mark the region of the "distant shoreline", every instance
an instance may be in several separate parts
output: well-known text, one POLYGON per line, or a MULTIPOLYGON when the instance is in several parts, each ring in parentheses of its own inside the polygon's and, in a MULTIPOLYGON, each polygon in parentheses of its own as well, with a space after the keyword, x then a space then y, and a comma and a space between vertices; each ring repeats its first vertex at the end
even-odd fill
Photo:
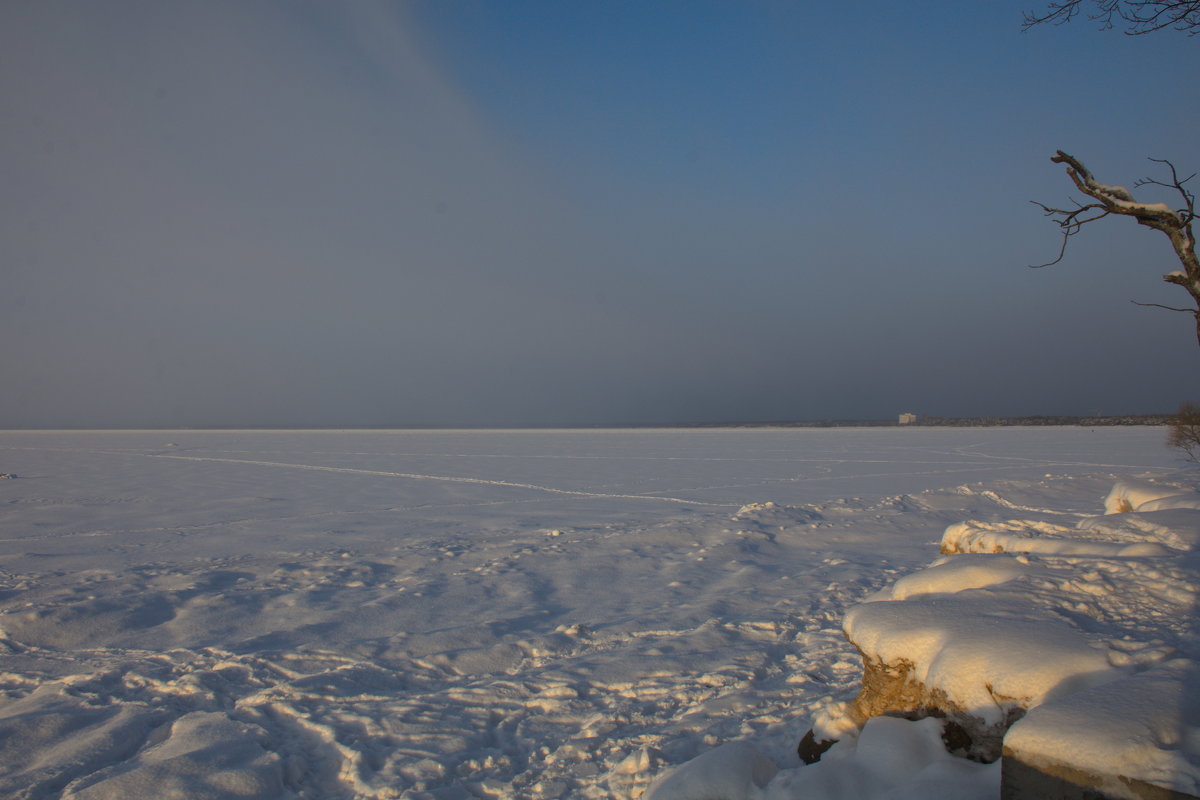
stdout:
POLYGON ((1163 426, 1171 424, 1174 414, 1127 414, 1121 415, 1086 416, 1049 416, 1045 415, 1016 417, 921 417, 914 422, 901 424, 897 419, 875 420, 835 420, 755 422, 692 423, 649 425, 631 425, 626 427, 704 428, 715 427, 786 427, 823 428, 858 427, 944 427, 1069 426, 1095 427, 1124 426, 1163 426))
POLYGON ((335 431, 499 431, 665 429, 675 430, 732 428, 745 429, 802 428, 880 428, 1073 426, 1077 427, 1166 426, 1171 424, 1174 415, 1164 413, 1085 416, 1056 416, 1042 415, 1018 417, 920 417, 914 422, 901 424, 897 418, 869 420, 840 419, 754 422, 748 421, 586 424, 565 425, 482 426, 427 425, 423 426, 379 425, 344 426, 273 426, 269 425, 157 427, 143 428, 111 427, 49 428, 32 427, 0 428, 0 432, 49 432, 210 431, 271 431, 276 432, 335 431))

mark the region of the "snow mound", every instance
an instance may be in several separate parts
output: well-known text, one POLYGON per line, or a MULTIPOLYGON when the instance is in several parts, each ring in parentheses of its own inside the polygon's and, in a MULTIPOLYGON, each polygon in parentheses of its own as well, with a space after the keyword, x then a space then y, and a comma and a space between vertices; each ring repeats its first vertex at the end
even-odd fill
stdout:
POLYGON ((1200 509, 1180 507, 1170 509, 1141 511, 1130 513, 1092 517, 1081 520, 1078 527, 1092 535, 1103 535, 1114 540, 1150 539, 1177 550, 1191 551, 1200 547, 1200 509))
POLYGON ((941 800, 989 800, 999 794, 1000 773, 998 764, 985 765, 950 756, 943 744, 943 722, 933 718, 911 721, 895 717, 878 717, 868 721, 859 736, 837 744, 819 762, 793 771, 783 772, 766 788, 764 800, 796 800, 800 798, 820 798, 824 800, 889 800, 937 798, 941 800))
POLYGON ((1050 776, 1068 770, 1087 772, 1090 785, 1111 797, 1144 797, 1149 795, 1131 790, 1139 782, 1192 795, 1200 795, 1200 692, 1196 691, 1200 667, 1194 660, 1177 659, 1152 669, 1036 707, 1010 730, 1005 740, 1005 755, 1050 776), (1118 766, 1120 778, 1113 771, 1118 766))
POLYGON ((1010 521, 995 523, 971 521, 949 525, 944 533, 941 542, 941 552, 945 554, 966 553, 1034 553, 1050 555, 1091 556, 1151 556, 1167 554, 1167 550, 1158 543, 1142 541, 1128 543, 1085 539, 1079 536, 1079 529, 1038 521, 1010 521))
POLYGON ((1171 509, 1187 509, 1200 510, 1200 493, 1189 492, 1184 494, 1172 495, 1148 501, 1138 506, 1136 510, 1140 512, 1148 512, 1171 509))
POLYGON ((784 505, 769 501, 764 503, 752 503, 744 505, 731 517, 731 521, 742 523, 754 523, 766 527, 780 527, 784 528, 809 525, 807 524, 824 519, 820 513, 808 507, 784 505))
POLYGON ((115 800, 134 797, 176 798, 180 800, 231 800, 235 798, 278 798, 284 793, 280 757, 265 750, 266 734, 262 728, 234 721, 220 712, 192 712, 174 720, 164 740, 149 747, 127 762, 103 769, 67 788, 63 795, 64 800, 115 800))
POLYGON ((951 594, 971 589, 1000 585, 1030 573, 1029 560, 1020 560, 1006 556, 987 556, 971 559, 945 557, 936 561, 928 568, 904 577, 867 599, 872 601, 905 600, 926 595, 951 594))
POLYGON ((0 705, 0 763, 6 766, 0 773, 0 795, 16 798, 52 796, 72 780, 130 756, 139 748, 151 730, 162 721, 163 713, 129 705, 101 704, 71 693, 69 687, 57 682, 43 684, 26 696, 0 705))
POLYGON ((999 794, 999 764, 985 765, 950 756, 942 743, 943 722, 931 718, 915 721, 892 717, 878 717, 868 721, 861 733, 836 744, 820 762, 799 769, 780 770, 749 742, 731 742, 685 763, 657 780, 643 800, 795 800, 806 797, 815 800, 915 800, 936 796, 943 800, 987 800, 999 794))
POLYGON ((1104 500, 1105 514, 1125 513, 1133 511, 1145 511, 1162 510, 1168 508, 1200 508, 1200 494, 1180 487, 1144 480, 1126 479, 1116 482, 1104 500))
POLYGON ((736 800, 740 798, 761 797, 760 792, 778 772, 778 767, 749 742, 736 741, 724 744, 697 757, 660 777, 644 796, 646 800, 736 800))

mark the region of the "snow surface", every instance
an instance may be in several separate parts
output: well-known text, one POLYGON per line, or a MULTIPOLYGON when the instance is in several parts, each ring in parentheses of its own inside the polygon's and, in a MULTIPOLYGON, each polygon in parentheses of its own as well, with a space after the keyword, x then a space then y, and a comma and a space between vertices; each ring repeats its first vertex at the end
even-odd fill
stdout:
MULTIPOLYGON (((864 796, 985 796, 996 787, 995 769, 950 758, 934 745, 933 721, 878 720, 832 749, 818 765, 801 768, 794 748, 818 712, 854 697, 862 665, 840 629, 847 610, 884 588, 906 602, 931 602, 948 585, 995 593, 1025 580, 1050 595, 1053 573, 1006 555, 970 568, 942 564, 924 573, 947 526, 958 522, 1066 524, 1085 514, 1097 541, 1133 544, 1138 536, 1171 548, 1190 538, 1173 518, 1187 508, 1098 517, 1102 499, 1118 478, 1172 473, 1178 465, 1157 428, 419 432, 0 432, 0 470, 21 476, 0 484, 0 793, 23 798, 160 796, 349 798, 638 797, 659 777, 655 797, 681 796, 670 785, 741 781, 728 796, 864 796)), ((1130 664, 1186 643, 1149 617, 1186 600, 1186 581, 1169 566, 1133 606, 1121 599, 1102 620, 1130 664)), ((1104 576, 1134 567, 1111 555, 1098 570, 1089 602, 1105 607, 1104 576)))
POLYGON ((1113 774, 1113 765, 1136 765, 1136 771, 1120 773, 1190 795, 1200 795, 1200 695, 1197 691, 1197 662, 1186 659, 1176 659, 1144 671, 1135 673, 1114 682, 1035 708, 1012 728, 1006 740, 1006 747, 1032 764, 1064 763, 1108 779, 1103 787, 1112 797, 1138 797, 1113 774))

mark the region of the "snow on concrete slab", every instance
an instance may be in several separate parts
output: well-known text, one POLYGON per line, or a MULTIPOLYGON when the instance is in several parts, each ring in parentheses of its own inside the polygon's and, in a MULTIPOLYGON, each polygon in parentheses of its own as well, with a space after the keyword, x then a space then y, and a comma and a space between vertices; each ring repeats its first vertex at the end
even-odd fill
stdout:
POLYGON ((1105 685, 1078 692, 1037 707, 1012 727, 1005 740, 1005 757, 1036 773, 1019 772, 1017 795, 1023 785, 1029 792, 1053 785, 1054 779, 1067 780, 1109 797, 1134 799, 1161 796, 1145 785, 1200 797, 1200 665, 1188 659, 1176 659, 1105 685))

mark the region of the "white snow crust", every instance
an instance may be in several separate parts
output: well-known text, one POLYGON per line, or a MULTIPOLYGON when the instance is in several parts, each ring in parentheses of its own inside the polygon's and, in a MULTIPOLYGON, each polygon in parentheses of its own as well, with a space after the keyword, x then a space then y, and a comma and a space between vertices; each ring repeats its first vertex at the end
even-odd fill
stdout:
MULTIPOLYGON (((1033 621, 1035 637, 1059 633, 1085 684, 1098 672, 1136 673, 1170 656, 1195 658, 1187 629, 1195 568, 1173 556, 1030 553, 935 558, 940 532, 960 521, 1027 540, 1035 525, 1086 522, 1076 536, 1123 547, 1146 540, 1175 554, 1196 540, 1189 507, 1100 517, 1100 500, 1122 476, 1165 475, 1178 494, 1192 488, 1155 429, 1004 429, 405 432, 0 432, 0 470, 21 477, 0 483, 0 796, 22 798, 163 796, 325 798, 638 798, 656 779, 659 800, 719 783, 727 797, 994 797, 997 769, 951 758, 936 744, 936 721, 874 720, 811 766, 801 767, 794 747, 816 717, 854 697, 862 669, 857 652, 842 636, 842 617, 858 608, 977 609, 1000 631, 1033 621)), ((857 626, 885 612, 857 610, 857 626)), ((996 640, 975 632, 984 651, 996 640)))

